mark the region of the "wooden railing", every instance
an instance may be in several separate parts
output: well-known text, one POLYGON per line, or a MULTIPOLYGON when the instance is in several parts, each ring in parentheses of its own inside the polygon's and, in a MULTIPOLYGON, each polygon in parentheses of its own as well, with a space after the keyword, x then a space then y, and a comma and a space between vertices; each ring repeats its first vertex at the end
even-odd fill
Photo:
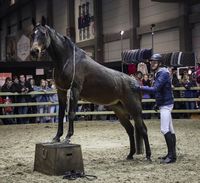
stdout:
MULTIPOLYGON (((0 104, 0 108, 1 106, 2 108, 11 106, 12 107, 16 107, 27 106, 27 107, 31 106, 35 106, 48 105, 49 106, 58 104, 58 102, 30 102, 26 103, 16 103, 4 104, 0 104)), ((52 116, 56 116, 59 114, 55 113, 44 113, 40 114, 34 113, 36 114, 14 114, 0 115, 0 119, 15 118, 35 117, 52 116)), ((0 92, 0 97, 3 96, 11 96, 30 95, 42 95, 56 94, 56 91, 34 92, 36 91, 25 94, 23 92, 23 94, 7 92, 0 92)), ((76 112, 76 115, 110 115, 115 113, 112 111, 86 111, 84 112, 76 112)), ((200 109, 193 109, 189 110, 185 109, 175 109, 171 112, 174 113, 195 113, 200 114, 200 109)), ((200 98, 175 98, 174 102, 184 102, 195 101, 200 102, 200 98)), ((155 99, 142 99, 142 102, 145 103, 149 102, 154 103, 155 101, 155 99)), ((160 111, 148 110, 143 110, 143 112, 144 114, 149 113, 156 113, 160 111)), ((91 104, 90 102, 84 101, 79 101, 78 104, 80 105, 91 104)), ((178 88, 174 88, 174 90, 178 90, 181 91, 186 89, 184 87, 180 87, 178 88)), ((200 87, 194 87, 189 90, 200 90, 200 87)))

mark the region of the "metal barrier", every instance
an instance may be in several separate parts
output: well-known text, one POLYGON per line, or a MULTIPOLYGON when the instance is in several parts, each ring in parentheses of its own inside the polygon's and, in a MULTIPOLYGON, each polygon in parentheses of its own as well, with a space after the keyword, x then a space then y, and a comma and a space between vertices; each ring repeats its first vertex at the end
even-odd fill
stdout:
MULTIPOLYGON (((34 113, 36 114, 14 114, 0 115, 0 119, 15 118, 21 118, 39 117, 52 116, 56 116, 59 114, 57 113, 46 113, 38 114, 34 113)), ((52 103, 54 102, 30 102, 28 103, 16 103, 4 104, 0 104, 0 108, 3 107, 16 107, 27 106, 27 107, 31 106, 35 106, 48 105, 49 106, 58 104, 58 102, 52 103)), ((11 96, 30 95, 35 95, 52 94, 56 94, 56 91, 34 92, 36 91, 28 93, 25 94, 23 93, 21 94, 17 93, 5 92, 0 92, 0 96, 11 96)), ((111 115, 115 113, 112 111, 86 111, 84 112, 76 112, 76 115, 82 115, 80 116, 91 115, 111 115)), ((200 114, 200 109, 187 110, 185 109, 175 109, 171 112, 174 113, 195 113, 200 114)), ((175 98, 174 102, 183 102, 196 101, 200 102, 200 98, 175 98)), ((151 103, 155 102, 155 99, 142 99, 142 103, 151 102, 151 103)), ((156 111, 152 110, 143 110, 144 115, 145 114, 150 113, 157 113, 156 111)), ((84 101, 79 101, 78 104, 82 105, 87 104, 91 104, 90 102, 84 101)), ((185 90, 185 88, 184 87, 180 87, 178 88, 174 88, 174 90, 180 90, 178 91, 185 90)), ((200 87, 193 87, 189 90, 200 90, 200 87)))

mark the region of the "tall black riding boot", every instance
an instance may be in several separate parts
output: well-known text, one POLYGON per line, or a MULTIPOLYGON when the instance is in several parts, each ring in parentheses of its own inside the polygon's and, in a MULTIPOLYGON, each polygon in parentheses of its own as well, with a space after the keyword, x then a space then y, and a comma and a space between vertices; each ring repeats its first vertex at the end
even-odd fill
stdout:
POLYGON ((166 142, 168 150, 168 153, 166 158, 161 160, 160 162, 164 164, 172 163, 176 161, 174 160, 173 155, 173 151, 174 147, 173 149, 173 143, 172 136, 171 132, 169 132, 164 135, 166 142))
POLYGON ((177 157, 176 154, 176 135, 174 134, 170 134, 172 135, 173 145, 173 158, 176 162, 177 157))

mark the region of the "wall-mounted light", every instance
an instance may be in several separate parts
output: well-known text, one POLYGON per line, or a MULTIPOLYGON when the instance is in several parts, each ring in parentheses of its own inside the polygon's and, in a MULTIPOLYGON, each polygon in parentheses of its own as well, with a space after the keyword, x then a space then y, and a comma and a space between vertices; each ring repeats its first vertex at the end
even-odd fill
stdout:
MULTIPOLYGON (((121 54, 123 51, 123 35, 125 31, 123 30, 120 31, 121 43, 121 54)), ((121 70, 123 73, 123 62, 121 62, 121 70)))
POLYGON ((123 36, 124 32, 124 30, 121 30, 120 33, 121 36, 123 36))

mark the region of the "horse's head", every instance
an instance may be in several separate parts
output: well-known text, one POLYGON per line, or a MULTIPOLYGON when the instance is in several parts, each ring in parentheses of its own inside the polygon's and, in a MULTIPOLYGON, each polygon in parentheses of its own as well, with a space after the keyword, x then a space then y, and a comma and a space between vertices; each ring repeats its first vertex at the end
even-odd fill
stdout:
POLYGON ((30 53, 34 58, 40 58, 41 56, 46 50, 49 46, 51 41, 48 31, 48 26, 46 25, 46 21, 44 17, 42 17, 42 19, 41 23, 36 24, 35 20, 32 20, 32 23, 34 27, 33 29, 32 38, 33 43, 31 48, 30 53))

